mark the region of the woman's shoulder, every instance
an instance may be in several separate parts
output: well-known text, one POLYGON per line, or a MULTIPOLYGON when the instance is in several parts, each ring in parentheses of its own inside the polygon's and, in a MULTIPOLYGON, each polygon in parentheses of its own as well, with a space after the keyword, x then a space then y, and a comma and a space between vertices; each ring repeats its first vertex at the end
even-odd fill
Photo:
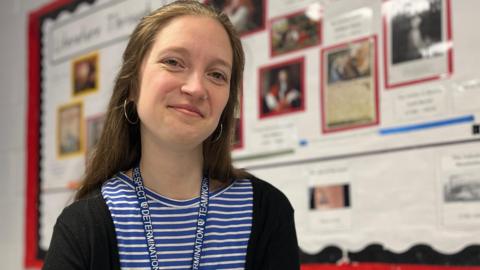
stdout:
POLYGON ((101 194, 100 189, 91 192, 83 198, 75 201, 63 209, 62 213, 59 216, 57 222, 72 226, 73 229, 79 226, 100 224, 99 221, 104 220, 108 217, 108 209, 103 198, 101 194))
POLYGON ((65 208, 59 216, 55 225, 44 268, 49 269, 121 269, 118 265, 118 254, 115 234, 113 222, 110 217, 108 210, 99 189, 91 192, 81 199, 77 200, 65 208), (91 267, 82 267, 87 264, 91 267))
POLYGON ((253 188, 253 193, 254 201, 257 205, 261 204, 262 206, 275 207, 285 207, 289 209, 293 209, 286 195, 279 189, 269 182, 259 178, 253 175, 249 175, 247 179, 251 184, 253 188))
POLYGON ((268 181, 259 178, 253 175, 251 175, 246 179, 251 182, 252 186, 253 186, 254 192, 263 193, 261 194, 272 196, 281 196, 279 197, 285 196, 281 190, 276 187, 271 183, 268 181))

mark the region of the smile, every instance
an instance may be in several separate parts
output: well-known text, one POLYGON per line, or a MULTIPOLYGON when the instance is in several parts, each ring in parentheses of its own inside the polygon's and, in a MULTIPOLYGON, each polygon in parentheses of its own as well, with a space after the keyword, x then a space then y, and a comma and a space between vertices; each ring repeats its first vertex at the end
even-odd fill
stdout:
POLYGON ((204 117, 200 110, 194 106, 186 104, 179 104, 175 105, 171 105, 167 107, 170 108, 187 115, 190 116, 199 117, 203 118, 204 117))

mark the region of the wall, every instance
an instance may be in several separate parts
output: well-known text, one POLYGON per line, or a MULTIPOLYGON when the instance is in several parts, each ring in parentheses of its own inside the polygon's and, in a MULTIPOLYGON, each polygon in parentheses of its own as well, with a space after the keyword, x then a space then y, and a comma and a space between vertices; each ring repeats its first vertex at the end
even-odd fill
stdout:
MULTIPOLYGON (((0 61, 1 65, 0 80, 2 87, 0 91, 0 136, 0 170, 3 174, 3 186, 0 190, 0 203, 4 206, 0 208, 0 260, 2 264, 2 269, 22 269, 23 264, 24 242, 25 172, 25 135, 26 129, 25 124, 27 95, 26 68, 27 70, 26 47, 27 38, 26 33, 28 17, 28 13, 51 0, 2 0, 0 4, 0 31, 2 38, 0 38, 0 61)), ((463 8, 460 12, 464 18, 476 18, 471 15, 476 9, 467 7, 466 2, 461 2, 463 8)), ((455 31, 455 42, 462 40, 468 40, 461 37, 469 32, 464 28, 461 33, 455 31)), ((475 25, 474 21, 468 24, 464 19, 465 25, 475 25)), ((478 43, 471 41, 471 47, 478 43)), ((470 61, 475 61, 473 56, 470 61)), ((472 47, 472 51, 476 49, 472 47)))
POLYGON ((46 4, 49 0, 2 0, 0 4, 0 81, 2 85, 0 92, 0 171, 2 173, 0 193, 0 240, 0 256, 1 268, 10 270, 23 269, 24 243, 25 167, 25 147, 27 88, 27 56, 26 52, 27 42, 28 13, 46 4))

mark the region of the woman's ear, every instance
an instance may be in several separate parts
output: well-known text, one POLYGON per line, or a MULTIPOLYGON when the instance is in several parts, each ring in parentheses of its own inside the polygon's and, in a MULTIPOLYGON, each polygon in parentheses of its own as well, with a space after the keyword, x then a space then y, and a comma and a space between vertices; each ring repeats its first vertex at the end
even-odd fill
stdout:
POLYGON ((138 104, 139 94, 139 88, 137 87, 131 87, 128 95, 128 100, 130 100, 134 102, 136 106, 138 104))

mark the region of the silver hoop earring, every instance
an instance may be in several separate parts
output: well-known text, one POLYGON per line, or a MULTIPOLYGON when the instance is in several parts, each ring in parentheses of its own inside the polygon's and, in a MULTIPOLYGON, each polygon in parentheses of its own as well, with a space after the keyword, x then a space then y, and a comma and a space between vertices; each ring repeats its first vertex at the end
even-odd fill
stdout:
POLYGON ((223 130, 223 123, 221 123, 220 126, 220 131, 219 131, 217 136, 216 136, 214 140, 212 140, 212 144, 213 143, 217 142, 220 138, 222 134, 223 130))
POLYGON ((124 102, 123 107, 125 119, 128 120, 126 121, 132 125, 134 125, 138 123, 139 121, 138 114, 137 117, 136 121, 131 121, 128 116, 127 111, 127 107, 126 109, 127 103, 127 99, 125 99, 124 102))

